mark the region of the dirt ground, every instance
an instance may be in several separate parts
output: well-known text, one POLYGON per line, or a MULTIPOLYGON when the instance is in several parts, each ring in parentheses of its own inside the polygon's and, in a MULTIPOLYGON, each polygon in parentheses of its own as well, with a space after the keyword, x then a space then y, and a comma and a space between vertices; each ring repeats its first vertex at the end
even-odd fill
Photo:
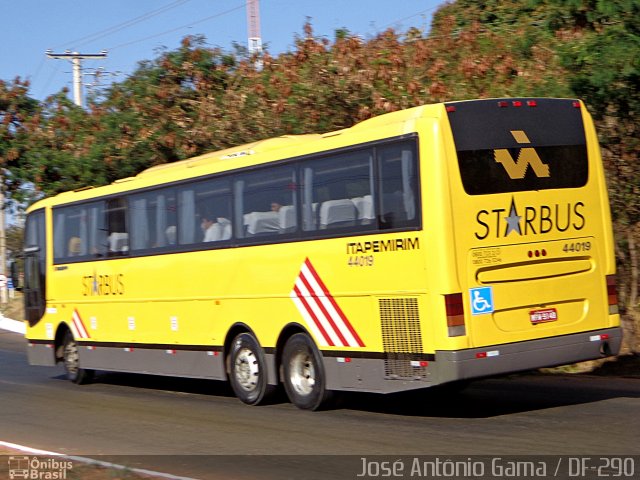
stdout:
POLYGON ((0 311, 5 317, 16 320, 20 320, 24 319, 24 314, 23 297, 20 292, 15 292, 14 298, 9 300, 8 304, 4 305, 0 305, 0 311))

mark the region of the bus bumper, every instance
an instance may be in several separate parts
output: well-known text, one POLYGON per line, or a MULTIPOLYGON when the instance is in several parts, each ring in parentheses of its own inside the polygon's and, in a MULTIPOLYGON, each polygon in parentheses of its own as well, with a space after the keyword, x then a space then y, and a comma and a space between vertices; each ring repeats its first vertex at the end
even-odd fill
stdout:
POLYGON ((29 365, 45 366, 56 366, 56 361, 53 341, 28 340, 27 354, 29 365))
POLYGON ((617 327, 593 331, 528 341, 455 351, 436 351, 435 371, 431 380, 436 384, 459 380, 479 378, 534 369, 575 363, 615 355, 619 352, 622 340, 622 329, 617 327))

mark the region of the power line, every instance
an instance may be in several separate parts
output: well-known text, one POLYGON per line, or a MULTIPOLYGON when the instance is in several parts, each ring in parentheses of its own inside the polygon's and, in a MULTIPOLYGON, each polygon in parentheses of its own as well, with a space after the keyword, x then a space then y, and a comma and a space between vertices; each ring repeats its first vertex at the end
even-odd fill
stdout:
POLYGON ((111 51, 128 46, 165 35, 171 33, 214 19, 228 14, 246 7, 246 2, 240 5, 230 9, 211 16, 206 17, 178 27, 162 32, 136 40, 124 43, 107 49, 107 50, 111 51))
POLYGON ((53 79, 58 73, 60 68, 60 64, 58 63, 57 62, 56 66, 50 74, 47 80, 44 85, 41 89, 40 93, 40 97, 43 97, 48 89, 53 79))
POLYGON ((62 47, 60 46, 73 45, 77 48, 78 47, 110 35, 137 24, 188 2, 192 0, 175 0, 175 1, 157 9, 148 12, 121 23, 97 32, 79 38, 70 42, 66 42, 59 46, 53 47, 56 49, 62 47))
POLYGON ((441 7, 444 3, 443 1, 443 4, 439 4, 416 13, 400 19, 394 21, 387 24, 382 27, 383 30, 393 25, 395 25, 403 22, 417 16, 422 15, 430 11, 435 10, 441 7))

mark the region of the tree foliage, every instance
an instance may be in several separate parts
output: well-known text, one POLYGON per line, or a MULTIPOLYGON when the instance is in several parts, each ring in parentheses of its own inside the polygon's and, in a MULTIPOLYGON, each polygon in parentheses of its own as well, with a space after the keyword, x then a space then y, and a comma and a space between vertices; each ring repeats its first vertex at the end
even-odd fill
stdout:
POLYGON ((291 51, 275 56, 265 53, 258 69, 256 60, 240 49, 230 52, 208 48, 203 37, 186 37, 178 49, 160 52, 154 59, 142 61, 132 76, 103 90, 84 111, 71 103, 63 91, 40 103, 29 98, 26 81, 0 82, 0 162, 5 171, 4 184, 12 199, 19 199, 25 192, 20 185, 32 183, 40 194, 48 195, 82 186, 104 184, 121 177, 133 175, 150 166, 177 161, 197 154, 273 136, 343 129, 372 116, 412 106, 447 100, 511 96, 563 96, 583 98, 596 119, 607 172, 618 243, 623 304, 632 312, 638 312, 637 243, 640 239, 640 135, 640 2, 636 0, 459 0, 443 5, 435 14, 429 33, 413 28, 401 33, 389 29, 366 41, 340 28, 332 41, 315 37, 311 24, 306 24, 291 51))

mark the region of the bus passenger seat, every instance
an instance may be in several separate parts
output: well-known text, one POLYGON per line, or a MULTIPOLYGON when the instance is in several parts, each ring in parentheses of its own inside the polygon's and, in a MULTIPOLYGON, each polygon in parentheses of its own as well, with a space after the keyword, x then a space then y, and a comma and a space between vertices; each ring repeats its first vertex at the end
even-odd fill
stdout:
POLYGON ((355 225, 357 217, 357 211, 353 202, 349 199, 340 199, 336 200, 331 200, 323 202, 320 208, 320 228, 323 229, 342 226, 355 225))
POLYGON ((290 232, 295 231, 296 223, 296 208, 292 205, 286 205, 282 206, 278 212, 279 218, 280 233, 286 233, 290 232))
POLYGON ((174 245, 176 244, 177 236, 177 228, 175 225, 171 225, 167 227, 165 231, 165 235, 167 240, 167 245, 174 245))
POLYGON ((221 234, 219 240, 229 240, 232 236, 232 226, 230 220, 226 218, 222 217, 217 217, 217 223, 221 228, 221 234))
POLYGON ((252 212, 244 215, 244 222, 247 228, 247 234, 253 235, 276 232, 280 230, 278 213, 270 211, 268 212, 252 212))
POLYGON ((124 232, 112 232, 109 236, 109 244, 110 252, 124 252, 128 251, 128 233, 124 232))
POLYGON ((358 214, 358 219, 359 223, 363 225, 369 224, 375 219, 374 210, 374 206, 373 201, 371 195, 366 195, 362 197, 356 197, 351 199, 356 207, 358 214))

